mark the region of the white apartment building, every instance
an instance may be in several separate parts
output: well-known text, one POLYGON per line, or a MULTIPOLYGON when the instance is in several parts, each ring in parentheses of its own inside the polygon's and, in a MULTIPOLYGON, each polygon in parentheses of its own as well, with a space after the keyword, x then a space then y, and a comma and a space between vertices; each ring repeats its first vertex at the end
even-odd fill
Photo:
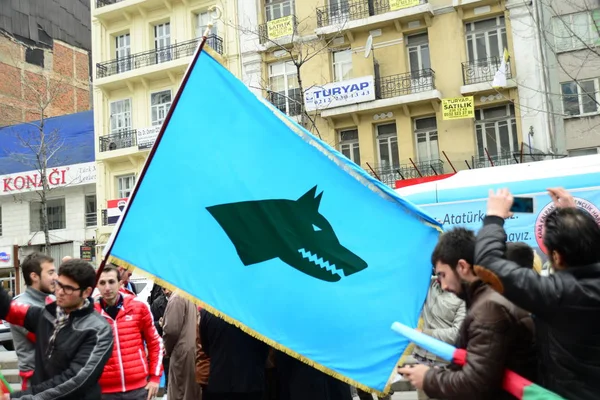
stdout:
MULTIPOLYGON (((59 137, 59 149, 49 161, 47 172, 50 189, 47 195, 47 208, 51 253, 58 264, 65 255, 94 261, 94 244, 97 221, 96 182, 96 167, 94 159, 94 144, 93 111, 46 119, 45 132, 57 132, 59 137)), ((24 257, 34 251, 44 251, 45 243, 44 233, 41 228, 40 172, 21 159, 31 159, 32 153, 25 151, 16 136, 36 135, 35 128, 27 124, 0 128, 0 141, 6 154, 0 155, 0 173, 7 172, 0 175, 0 283, 15 295, 24 289, 19 266, 24 257)))

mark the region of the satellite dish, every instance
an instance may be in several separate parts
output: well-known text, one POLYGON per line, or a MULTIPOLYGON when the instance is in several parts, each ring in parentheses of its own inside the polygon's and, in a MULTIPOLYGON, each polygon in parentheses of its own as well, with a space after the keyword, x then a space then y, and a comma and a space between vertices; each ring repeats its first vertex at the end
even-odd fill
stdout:
POLYGON ((368 58, 372 50, 373 46, 373 39, 372 35, 369 35, 366 42, 365 46, 365 50, 364 57, 367 58, 368 58))

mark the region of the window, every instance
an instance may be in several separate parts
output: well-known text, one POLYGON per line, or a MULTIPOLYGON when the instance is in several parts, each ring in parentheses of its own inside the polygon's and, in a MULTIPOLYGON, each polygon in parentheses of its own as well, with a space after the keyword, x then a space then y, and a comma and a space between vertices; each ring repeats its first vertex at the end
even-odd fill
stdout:
POLYGON ((360 155, 359 146, 358 129, 348 129, 340 132, 340 152, 349 159, 358 165, 360 165, 360 155))
POLYGON ((598 148, 593 147, 595 148, 587 148, 583 149, 569 150, 567 154, 571 157, 583 156, 592 155, 597 155, 598 153, 598 148))
POLYGON ((131 70, 131 57, 130 34, 128 33, 115 37, 115 54, 117 61, 117 72, 123 72, 131 70))
POLYGON ((423 162, 439 160, 438 135, 436 117, 429 117, 431 118, 414 119, 414 128, 416 143, 417 158, 419 162, 423 162))
POLYGON ((167 22, 162 24, 156 25, 154 27, 155 42, 156 56, 156 62, 160 63, 172 60, 170 45, 171 45, 170 28, 170 24, 171 23, 167 22))
MULTIPOLYGON (((55 199, 47 200, 46 206, 47 208, 47 225, 49 230, 66 229, 66 219, 65 198, 60 199, 55 199)), ((42 231, 42 206, 41 202, 30 202, 30 228, 32 233, 42 231)))
POLYGON ((329 11, 330 17, 329 22, 335 24, 343 23, 347 21, 349 16, 350 7, 349 0, 329 0, 328 5, 329 3, 329 11))
MULTIPOLYGON (((197 14, 196 33, 196 37, 201 38, 208 26, 209 22, 212 22, 211 12, 208 11, 197 14)), ((213 23, 210 33, 212 35, 217 36, 217 25, 213 23)))
POLYGON ((110 126, 111 134, 127 131, 131 130, 131 99, 122 99, 124 100, 115 101, 110 103, 110 126))
POLYGON ((563 105, 563 111, 565 114, 573 116, 598 113, 599 109, 598 83, 597 79, 574 82, 567 82, 561 84, 562 101, 563 105))
POLYGON ((353 67, 352 62, 352 52, 349 48, 348 50, 333 52, 333 73, 335 81, 342 81, 347 80, 352 78, 353 67))
POLYGON ((132 175, 128 175, 117 177, 117 182, 118 194, 117 192, 118 199, 128 198, 131 194, 135 185, 135 175, 131 174, 132 175))
POLYGON ((399 157, 397 135, 395 122, 390 124, 380 125, 376 126, 377 134, 377 138, 379 153, 379 162, 381 168, 395 168, 399 167, 399 157))
POLYGON ((151 94, 151 112, 152 126, 161 126, 166 116, 171 105, 171 90, 163 91, 151 94))
POLYGON ((301 114, 301 100, 296 67, 291 61, 269 64, 270 102, 283 112, 291 116, 295 116, 301 114))
POLYGON ((96 194, 92 195, 85 195, 85 227, 92 227, 97 225, 97 209, 96 194))
POLYGON ((595 46, 599 38, 598 30, 592 16, 592 12, 587 11, 572 14, 553 17, 552 20, 555 48, 557 52, 562 52, 582 49, 588 46, 595 46))
POLYGON ((506 32, 504 17, 496 17, 496 18, 468 23, 466 25, 466 32, 468 59, 471 63, 475 61, 479 62, 487 59, 494 58, 498 60, 502 58, 504 52, 504 48, 508 46, 506 32))
POLYGON ((478 154, 481 158, 486 155, 486 148, 492 158, 501 159, 512 159, 512 153, 519 150, 514 105, 509 105, 484 109, 479 109, 475 111, 476 125, 475 123, 478 154))
POLYGON ((409 36, 406 41, 409 60, 410 70, 413 75, 420 75, 419 71, 432 68, 431 67, 428 39, 428 35, 426 32, 421 34, 409 36))
POLYGON ((265 8, 266 20, 270 21, 291 15, 293 10, 293 0, 265 0, 265 8))

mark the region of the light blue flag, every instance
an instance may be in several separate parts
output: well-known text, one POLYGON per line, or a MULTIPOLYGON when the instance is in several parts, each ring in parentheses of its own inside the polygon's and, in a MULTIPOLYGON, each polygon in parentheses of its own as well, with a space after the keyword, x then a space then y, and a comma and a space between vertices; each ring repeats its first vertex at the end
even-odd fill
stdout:
POLYGON ((394 320, 416 328, 431 276, 430 256, 438 235, 439 223, 368 175, 348 159, 257 98, 242 83, 204 51, 191 65, 163 131, 159 136, 114 237, 109 260, 119 265, 136 267, 197 299, 198 303, 274 347, 357 387, 384 391, 409 341, 389 329, 394 320))

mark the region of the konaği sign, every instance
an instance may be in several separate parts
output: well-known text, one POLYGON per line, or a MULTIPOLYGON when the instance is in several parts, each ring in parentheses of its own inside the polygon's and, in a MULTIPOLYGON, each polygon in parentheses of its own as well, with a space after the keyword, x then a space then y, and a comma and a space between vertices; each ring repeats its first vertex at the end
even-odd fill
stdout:
MULTIPOLYGON (((90 162, 52 168, 47 168, 47 179, 49 187, 53 188, 82 185, 85 184, 94 184, 96 181, 96 167, 95 162, 90 162)), ((24 193, 40 190, 42 186, 41 171, 29 171, 0 176, 0 195, 24 193)))

